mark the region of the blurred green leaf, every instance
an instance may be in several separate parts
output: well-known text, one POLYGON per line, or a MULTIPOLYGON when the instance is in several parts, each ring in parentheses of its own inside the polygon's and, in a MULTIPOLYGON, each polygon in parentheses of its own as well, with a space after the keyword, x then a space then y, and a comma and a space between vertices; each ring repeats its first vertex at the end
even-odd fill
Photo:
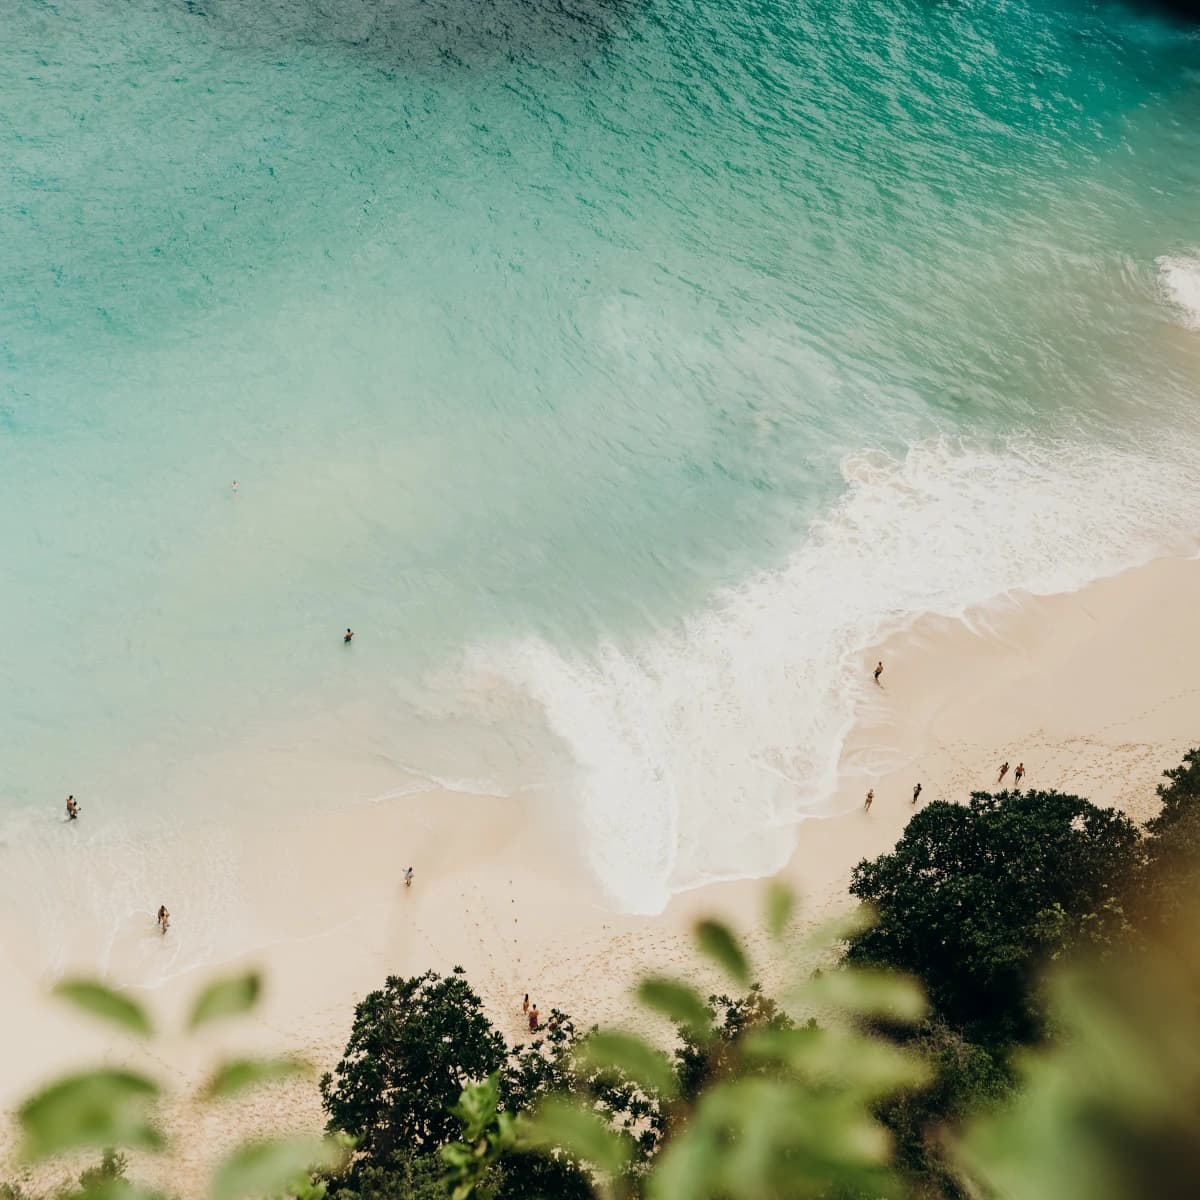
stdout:
POLYGON ((618 1071, 647 1091, 664 1098, 673 1098, 677 1091, 677 1081, 672 1064, 665 1054, 633 1035, 620 1032, 597 1031, 591 1034, 578 1050, 577 1059, 582 1066, 602 1071, 606 1069, 618 1071))
POLYGON ((264 1197, 281 1195, 297 1180, 317 1170, 334 1170, 344 1161, 344 1150, 332 1140, 306 1136, 296 1136, 245 1144, 234 1151, 218 1168, 214 1176, 211 1189, 212 1200, 242 1200, 246 1197, 264 1197))
POLYGON ((63 980, 53 988, 53 994, 81 1009, 142 1036, 149 1036, 153 1032, 151 1022, 142 1008, 126 996, 91 980, 63 980))
POLYGON ((741 986, 749 985, 750 975, 748 963, 738 940, 727 926, 714 920, 703 920, 697 924, 695 931, 698 944, 702 952, 715 961, 741 986))
POLYGON ((852 1034, 813 1027, 787 1030, 766 1030, 751 1032, 743 1042, 743 1051, 749 1061, 771 1061, 786 1064, 806 1082, 851 1093, 864 1100, 872 1100, 924 1085, 930 1080, 930 1067, 918 1057, 884 1041, 852 1034))
POLYGON ((777 940, 782 936, 793 916, 795 908, 795 896, 791 889, 778 880, 774 880, 768 885, 767 896, 767 924, 770 935, 777 940))
POLYGON ((24 1155, 30 1159, 38 1159, 66 1150, 91 1146, 106 1147, 126 1146, 157 1150, 162 1144, 162 1137, 149 1123, 152 1107, 159 1094, 159 1087, 150 1080, 127 1071, 104 1069, 68 1077, 48 1087, 23 1104, 16 1114, 24 1135, 24 1155))
POLYGON ((468 1085, 463 1090, 458 1103, 449 1110, 463 1122, 463 1136, 466 1142, 473 1142, 480 1138, 496 1117, 499 1101, 499 1071, 494 1071, 482 1082, 468 1085))
POLYGON ((471 1165, 476 1156, 471 1146, 461 1142, 447 1144, 441 1147, 439 1153, 444 1162, 453 1168, 465 1169, 471 1165))
POLYGON ((901 1194, 900 1185, 886 1166, 889 1137, 857 1099, 823 1089, 808 1089, 789 1079, 740 1078, 708 1088, 681 1133, 666 1146, 648 1183, 647 1193, 651 1200, 702 1200, 706 1197, 760 1200, 767 1197, 812 1198, 841 1194, 881 1197, 901 1194))
POLYGON ((271 1059, 238 1059, 227 1061, 219 1066, 202 1090, 201 1094, 204 1099, 224 1099, 255 1085, 270 1083, 310 1073, 311 1067, 305 1060, 294 1057, 282 1057, 271 1059))
POLYGON ((553 1097, 542 1103, 524 1127, 524 1139, 528 1144, 551 1149, 562 1149, 611 1177, 617 1177, 633 1155, 633 1144, 627 1136, 617 1133, 596 1113, 562 1098, 553 1097))
POLYGON ((217 981, 201 991, 194 1004, 189 1021, 189 1028, 194 1028, 213 1020, 242 1014, 250 1010, 257 1002, 261 989, 261 978, 255 971, 217 981))
POLYGON ((822 922, 808 932, 802 947, 808 952, 828 952, 835 944, 846 941, 877 925, 878 916, 872 906, 864 903, 827 921, 822 922))
POLYGON ((644 980, 638 988, 638 996, 643 1004, 689 1029, 698 1038, 707 1038, 711 1017, 710 1010, 696 991, 689 986, 678 981, 663 977, 651 977, 644 980))
POLYGON ((1017 1059, 1020 1087, 1011 1103, 977 1114, 957 1140, 956 1156, 978 1194, 992 1196, 1052 1195, 1057 1200, 1136 1200, 1194 1196, 1200 1167, 1200 1140, 1196 1136, 1196 1098, 1200 1093, 1200 945, 1195 936, 1200 908, 1183 908, 1142 947, 1113 958, 1060 970, 1046 988, 1057 1036, 1017 1059))
POLYGON ((709 1194, 709 1182, 717 1178, 721 1149, 720 1143, 714 1136, 689 1136, 686 1132, 671 1141, 656 1160, 654 1170, 648 1180, 647 1195, 654 1200, 696 1200, 709 1194))
POLYGON ((869 968, 843 967, 822 974, 806 983, 800 993, 811 1002, 836 1008, 859 1015, 881 1018, 900 1023, 916 1023, 928 1013, 928 1004, 922 989, 915 980, 891 971, 869 968))

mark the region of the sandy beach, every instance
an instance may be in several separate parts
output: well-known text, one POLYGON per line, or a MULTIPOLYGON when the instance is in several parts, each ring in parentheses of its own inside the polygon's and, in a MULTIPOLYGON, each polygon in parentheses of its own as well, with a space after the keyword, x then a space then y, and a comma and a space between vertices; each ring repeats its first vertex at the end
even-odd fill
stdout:
MULTIPOLYGON (((551 794, 531 794, 515 799, 426 792, 354 809, 311 815, 283 828, 268 824, 222 832, 219 848, 237 937, 210 931, 204 964, 151 988, 149 967, 171 938, 188 938, 186 902, 176 901, 173 931, 156 942, 151 923, 99 957, 80 935, 63 969, 90 974, 107 961, 107 980, 139 990, 164 1027, 178 1029, 187 998, 198 983, 238 962, 261 966, 269 987, 259 1014, 194 1044, 174 1035, 138 1051, 43 998, 51 981, 16 928, 0 944, 3 1059, 0 1099, 8 1106, 44 1077, 72 1065, 140 1057, 175 1087, 191 1086, 218 1048, 303 1052, 322 1070, 338 1060, 357 1000, 388 976, 463 965, 498 1026, 519 1041, 521 996, 527 990, 542 1009, 563 1008, 585 1023, 630 1020, 629 984, 645 969, 693 972, 688 927, 698 912, 719 912, 752 929, 762 888, 757 881, 715 883, 677 897, 663 914, 649 918, 610 912, 551 794), (414 887, 404 889, 399 845, 417 870, 414 887)), ((892 847, 912 812, 912 788, 922 783, 921 802, 965 799, 971 791, 993 789, 999 762, 1025 763, 1025 786, 1075 792, 1144 820, 1155 812, 1154 784, 1200 736, 1194 662, 1199 650, 1200 560, 1164 559, 1065 596, 1008 596, 963 619, 928 618, 864 655, 860 717, 841 757, 837 815, 779 831, 796 845, 784 875, 805 898, 804 917, 816 921, 850 905, 846 887, 853 865, 892 847), (876 658, 886 664, 879 687, 870 678, 876 658), (875 788, 871 812, 862 812, 863 795, 875 788)), ((196 1192, 205 1162, 239 1137, 284 1128, 321 1126, 315 1083, 273 1088, 236 1107, 205 1113, 184 1099, 172 1110, 179 1155, 144 1170, 184 1195, 196 1192)), ((160 853, 203 855, 205 847, 165 844, 160 853)))

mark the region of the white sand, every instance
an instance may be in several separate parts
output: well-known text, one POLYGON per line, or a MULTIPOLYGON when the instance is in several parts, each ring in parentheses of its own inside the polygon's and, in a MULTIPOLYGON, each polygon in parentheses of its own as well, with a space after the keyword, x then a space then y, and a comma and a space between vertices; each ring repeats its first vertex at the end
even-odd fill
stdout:
MULTIPOLYGON (((546 797, 517 801, 434 793, 308 818, 296 829, 247 829, 221 848, 238 891, 228 943, 258 947, 237 959, 261 966, 270 984, 266 1001, 254 1019, 211 1035, 198 1047, 175 1035, 152 1048, 147 1062, 174 1087, 192 1085, 218 1049, 303 1051, 323 1070, 339 1058, 356 1001, 390 975, 463 965, 500 1029, 519 1040, 521 995, 528 990, 544 1012, 557 1005, 589 1024, 630 1018, 629 985, 644 969, 695 972, 687 933, 696 913, 716 911, 752 926, 762 888, 754 883, 717 884, 677 897, 661 917, 632 917, 608 911, 546 797), (417 869, 415 887, 403 888, 399 845, 417 869)), ((854 864, 891 848, 911 813, 912 786, 923 783, 922 801, 965 799, 970 791, 992 789, 1000 761, 1025 762, 1028 787, 1074 791, 1143 820, 1156 810, 1154 788, 1162 771, 1200 740, 1200 685, 1194 674, 1200 647, 1200 560, 1164 560, 1063 597, 1005 599, 967 621, 927 620, 864 657, 861 718, 843 757, 838 803, 843 815, 803 824, 785 876, 805 895, 807 915, 822 918, 851 904, 845 889, 854 864), (881 688, 870 679, 876 657, 886 663, 881 688), (871 813, 860 810, 868 786, 877 792, 871 813)), ((41 998, 52 981, 40 975, 17 930, 8 930, 0 950, 1 1102, 11 1103, 48 1074, 86 1062, 129 1057, 125 1043, 41 998)), ((204 1162, 241 1137, 274 1129, 321 1126, 315 1085, 281 1086, 231 1108, 206 1113, 183 1101, 172 1109, 171 1124, 184 1151, 146 1176, 168 1180, 178 1193, 198 1193, 204 1162)), ((149 927, 109 950, 109 980, 136 988, 159 976, 155 957, 165 946, 149 927)), ((177 1029, 191 988, 217 971, 225 941, 213 935, 211 964, 143 992, 146 1003, 177 1029)), ((85 944, 73 948, 72 968, 93 973, 102 959, 85 944)), ((170 939, 190 936, 178 903, 170 939)), ((197 853, 194 843, 160 852, 197 853)))

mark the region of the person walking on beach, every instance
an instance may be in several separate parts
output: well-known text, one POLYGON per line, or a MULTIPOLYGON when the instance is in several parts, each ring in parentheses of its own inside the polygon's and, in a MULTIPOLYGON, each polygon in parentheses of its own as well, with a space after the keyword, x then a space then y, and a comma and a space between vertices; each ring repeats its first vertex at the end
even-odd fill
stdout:
POLYGON ((997 784, 1001 783, 1009 768, 1009 763, 1006 759, 1000 766, 997 780, 997 784))
POLYGON ((414 872, 413 867, 409 866, 405 868, 403 876, 405 887, 411 887, 412 885, 414 872))
POLYGON ((354 635, 352 629, 347 627, 344 637, 344 644, 350 644, 354 635))
POLYGON ((529 1031, 536 1032, 539 1028, 539 1015, 537 1006, 534 1003, 529 1010, 528 1017, 529 1031))
POLYGON ((67 820, 72 821, 77 820, 80 809, 72 794, 67 797, 66 804, 67 820))
POLYGON ((916 804, 922 791, 922 785, 919 781, 913 790, 911 803, 914 805, 916 804))
POLYGON ((873 803, 874 795, 873 787, 866 794, 864 805, 864 811, 869 812, 873 803))
POLYGON ((525 992, 522 1004, 523 1015, 528 1016, 530 1005, 529 994, 525 992))
POLYGON ((161 931, 164 936, 169 926, 170 920, 170 915, 165 905, 160 904, 157 916, 157 923, 161 931))
POLYGON ((883 665, 881 660, 878 661, 873 673, 874 680, 877 685, 880 685, 880 677, 883 671, 883 665))
POLYGON ((1014 784, 1019 787, 1025 773, 1023 762, 1020 762, 1014 772, 1014 784))

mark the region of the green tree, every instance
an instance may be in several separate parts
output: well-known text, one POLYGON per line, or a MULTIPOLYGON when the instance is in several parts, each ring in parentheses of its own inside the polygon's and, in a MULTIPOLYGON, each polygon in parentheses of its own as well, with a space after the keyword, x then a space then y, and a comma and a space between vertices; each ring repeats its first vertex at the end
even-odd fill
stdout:
MULTIPOLYGON (((348 1170, 330 1184, 338 1200, 421 1193, 435 1166, 435 1153, 461 1137, 460 1120, 452 1111, 468 1086, 495 1076, 495 1111, 513 1115, 530 1109, 544 1096, 557 1092, 582 1097, 617 1125, 640 1126, 639 1132, 652 1142, 659 1114, 630 1082, 610 1072, 577 1072, 574 1059, 583 1037, 568 1014, 553 1009, 535 1040, 509 1048, 501 1034, 494 1029, 460 968, 445 978, 433 972, 407 979, 393 977, 358 1004, 350 1039, 338 1067, 320 1081, 329 1129, 354 1136, 358 1147, 348 1170)), ((517 1200, 526 1196, 585 1197, 590 1191, 586 1175, 571 1158, 523 1147, 511 1151, 487 1179, 488 1192, 517 1200)))
MULTIPOLYGON (((572 1096, 589 1104, 616 1128, 623 1129, 635 1136, 644 1156, 652 1152, 662 1128, 663 1116, 661 1104, 626 1074, 610 1069, 584 1067, 579 1054, 588 1038, 596 1034, 595 1028, 580 1033, 570 1015, 553 1008, 548 1020, 533 1043, 514 1046, 499 1081, 500 1103, 505 1111, 514 1114, 531 1111, 541 1099, 550 1094, 572 1096)), ((535 1169, 540 1178, 546 1175, 546 1164, 538 1164, 535 1169)))
POLYGON ((1200 861, 1200 750, 1192 749, 1185 756, 1180 766, 1163 772, 1168 784, 1160 784, 1156 791, 1163 805, 1157 816, 1146 823, 1145 863, 1139 879, 1137 902, 1142 919, 1151 926, 1160 926, 1177 921, 1180 913, 1191 909, 1200 879, 1197 865, 1200 861))
POLYGON ((973 1040, 994 1043, 1035 1038, 1043 1029, 1034 984, 1043 965, 1071 946, 1105 945, 1126 928, 1120 895, 1138 859, 1140 833, 1126 817, 1077 797, 1054 792, 974 793, 968 806, 934 802, 913 817, 893 852, 854 868, 850 892, 876 909, 877 923, 849 939, 847 962, 892 967, 919 975, 939 1016, 973 1040))
POLYGON ((341 1131, 356 1139, 358 1158, 380 1166, 409 1151, 429 1152, 456 1138, 460 1125, 450 1111, 468 1083, 482 1079, 503 1066, 508 1052, 503 1037, 493 1029, 461 968, 444 977, 432 971, 411 978, 389 977, 383 989, 371 993, 357 1005, 350 1038, 340 1063, 319 1081, 330 1132, 341 1131))
POLYGON ((1065 963, 1049 978, 1047 992, 1056 1036, 1037 1052, 1023 1054, 1011 1103, 967 1123, 965 1134, 957 1139, 957 1157, 975 1196, 1052 1200, 1188 1200, 1196 1195, 1200 1168, 1200 944, 1195 937, 1200 907, 1193 903, 1153 930, 1149 938, 1101 961, 1065 963))
POLYGON ((327 1195, 333 1200, 446 1200, 447 1192, 442 1164, 435 1155, 406 1150, 394 1152, 386 1161, 358 1163, 352 1173, 328 1181, 327 1195))
POLYGON ((128 1162, 125 1155, 113 1149, 109 1148, 104 1150, 100 1162, 95 1166, 85 1169, 79 1176, 79 1189, 85 1193, 101 1189, 113 1180, 125 1180, 128 1162))
POLYGON ((931 1068, 931 1078, 925 1086, 891 1097, 875 1110, 894 1138, 896 1165, 907 1183, 910 1200, 956 1200, 967 1195, 960 1185, 957 1169, 947 1145, 947 1133, 968 1114, 980 1115, 1006 1098, 1013 1089, 1013 1075, 1000 1055, 968 1040, 938 1020, 925 1022, 901 1040, 909 1051, 916 1054, 931 1068))
POLYGON ((675 1024, 679 1044, 674 1051, 680 1097, 690 1103, 712 1082, 727 1075, 740 1060, 740 1050, 744 1037, 758 1031, 791 1029, 794 1023, 773 999, 764 994, 760 985, 754 983, 746 994, 735 999, 725 994, 708 996, 709 1023, 706 1029, 698 1030, 686 1024, 675 1024))
MULTIPOLYGON (((828 1011, 834 1019, 827 1028, 810 1021, 801 1026, 755 987, 739 1001, 717 996, 709 1005, 685 981, 661 977, 646 979, 639 990, 640 1002, 681 1029, 681 1051, 674 1061, 637 1036, 601 1032, 585 1040, 580 1055, 585 1072, 607 1066, 668 1106, 672 1115, 650 1160, 638 1159, 636 1141, 579 1095, 547 1099, 507 1132, 500 1112, 478 1144, 487 1150, 472 1157, 464 1147, 454 1155, 455 1200, 466 1200, 513 1144, 561 1153, 588 1165, 597 1196, 610 1197, 634 1192, 655 1200, 756 1200, 900 1196, 903 1184, 891 1164, 891 1142, 872 1108, 927 1081, 928 1071, 914 1054, 864 1033, 869 1023, 885 1019, 897 1025, 922 1019, 927 1007, 911 980, 850 967, 805 978, 788 991, 789 1006, 828 1011), (680 1077, 686 1077, 690 1094, 682 1093, 680 1077)), ((742 944, 727 928, 709 920, 697 926, 698 945, 738 986, 749 986, 752 971, 742 944)), ((776 888, 769 927, 777 940, 784 936, 790 904, 780 904, 776 888)))

